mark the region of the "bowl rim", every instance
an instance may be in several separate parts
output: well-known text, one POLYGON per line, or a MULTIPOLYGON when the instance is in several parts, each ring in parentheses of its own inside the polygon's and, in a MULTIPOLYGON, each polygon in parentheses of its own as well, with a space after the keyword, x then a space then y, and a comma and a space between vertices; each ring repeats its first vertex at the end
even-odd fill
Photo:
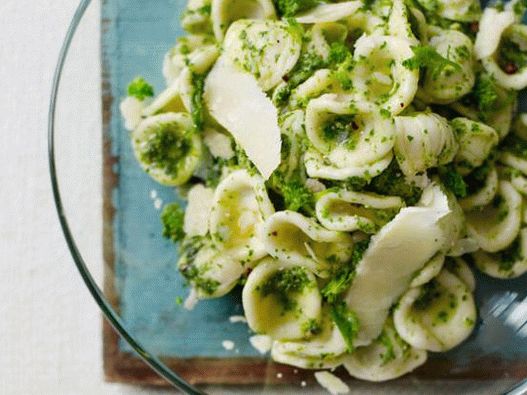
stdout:
MULTIPOLYGON (((65 64, 74 37, 88 7, 92 4, 92 0, 80 0, 67 31, 60 50, 53 77, 48 113, 47 136, 48 148, 48 165, 54 202, 61 228, 67 245, 76 267, 91 295, 103 313, 104 317, 118 335, 127 342, 145 363, 174 387, 190 395, 205 395, 205 393, 184 380, 155 356, 149 353, 141 343, 134 338, 126 328, 122 320, 107 300, 103 292, 91 274, 77 246, 63 207, 61 191, 57 174, 55 155, 55 132, 57 103, 65 64)), ((527 389, 527 380, 518 383, 507 391, 504 395, 515 395, 524 394, 527 389)))
POLYGON ((71 230, 64 210, 55 159, 55 134, 57 103, 65 64, 74 37, 88 7, 92 4, 92 0, 81 0, 77 7, 68 29, 60 50, 53 77, 48 113, 47 137, 48 143, 48 163, 52 190, 55 206, 62 231, 68 248, 81 277, 93 298, 103 313, 105 318, 114 329, 154 371, 175 387, 188 394, 195 395, 205 394, 180 377, 163 363, 160 359, 148 352, 130 333, 119 316, 107 301, 102 291, 91 274, 78 248, 71 230))

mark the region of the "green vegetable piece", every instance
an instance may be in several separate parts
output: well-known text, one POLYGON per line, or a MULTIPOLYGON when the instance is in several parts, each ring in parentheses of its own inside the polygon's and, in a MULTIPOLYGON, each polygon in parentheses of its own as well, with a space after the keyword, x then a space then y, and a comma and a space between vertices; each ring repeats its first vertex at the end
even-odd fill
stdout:
POLYGON ((137 77, 129 84, 127 89, 128 95, 136 98, 141 101, 144 101, 146 98, 154 96, 154 90, 151 85, 147 83, 145 79, 141 77, 137 77))
POLYGON ((398 196, 404 199, 408 206, 415 205, 420 198, 422 190, 416 186, 406 183, 405 178, 398 165, 395 159, 386 170, 378 176, 372 179, 370 186, 373 192, 383 195, 394 196, 398 196))
POLYGON ((447 69, 450 68, 457 72, 463 71, 460 65, 447 59, 442 56, 431 46, 413 46, 412 49, 414 57, 404 60, 402 65, 411 70, 422 68, 426 69, 426 72, 434 79, 438 78, 441 73, 447 69))
POLYGON ((291 311, 296 309, 297 305, 296 301, 291 298, 291 294, 299 294, 303 292, 306 287, 311 283, 304 267, 294 267, 293 268, 281 270, 272 275, 265 283, 260 286, 259 290, 262 294, 263 297, 271 295, 277 298, 282 306, 283 312, 291 311))
POLYGON ((291 17, 303 11, 307 10, 316 6, 320 1, 316 0, 274 0, 274 3, 279 15, 286 17, 291 17))
POLYGON ((354 343, 359 331, 360 324, 356 314, 350 310, 345 302, 341 302, 332 306, 331 311, 331 315, 332 319, 337 327, 341 333, 345 341, 347 346, 348 352, 353 352, 355 348, 354 343))
POLYGON ((204 88, 205 74, 198 74, 192 73, 192 81, 193 89, 191 99, 191 115, 193 122, 195 130, 200 131, 203 129, 204 117, 204 109, 203 98, 204 88))
POLYGON ((456 171, 454 166, 450 165, 445 166, 441 166, 438 168, 439 176, 445 187, 451 191, 458 198, 463 198, 467 196, 467 185, 464 180, 462 176, 456 171))
POLYGON ((184 211, 178 203, 172 203, 165 206, 161 214, 161 219, 163 227, 162 233, 164 237, 169 239, 175 242, 179 242, 185 237, 184 226, 184 211))

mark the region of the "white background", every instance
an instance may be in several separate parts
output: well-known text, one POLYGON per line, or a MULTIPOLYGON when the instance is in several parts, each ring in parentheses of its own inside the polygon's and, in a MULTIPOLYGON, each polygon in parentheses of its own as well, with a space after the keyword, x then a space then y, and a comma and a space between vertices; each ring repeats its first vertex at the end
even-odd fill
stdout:
MULTIPOLYGON (((0 207, 0 394, 133 394, 152 393, 154 390, 104 383, 102 374, 101 319, 98 309, 85 288, 74 266, 60 230, 53 204, 47 167, 46 134, 47 110, 53 72, 61 43, 77 3, 75 0, 0 0, 0 164, 1 168, 0 207)), ((98 107, 99 96, 97 63, 98 59, 98 7, 94 7, 88 16, 85 37, 91 37, 82 57, 77 58, 76 72, 84 72, 82 83, 83 88, 82 103, 98 107)), ((93 240, 99 240, 99 216, 90 211, 97 208, 101 200, 83 201, 85 208, 74 214, 87 232, 93 232, 93 240)), ((468 388, 461 389, 452 383, 440 386, 440 393, 471 393, 468 388)), ((99 182, 90 180, 84 186, 94 195, 100 197, 99 182)), ((90 126, 99 135, 100 116, 94 113, 90 126)), ((64 119, 74 129, 79 123, 75 113, 64 119)), ((404 393, 406 389, 399 387, 386 393, 404 393)), ((80 160, 79 165, 85 170, 86 164, 80 160)), ((95 174, 99 174, 96 166, 91 166, 95 174)), ((353 388, 360 394, 360 384, 353 388)), ((430 388, 421 387, 421 391, 429 392, 430 388)), ((96 258, 100 252, 92 251, 96 258)))

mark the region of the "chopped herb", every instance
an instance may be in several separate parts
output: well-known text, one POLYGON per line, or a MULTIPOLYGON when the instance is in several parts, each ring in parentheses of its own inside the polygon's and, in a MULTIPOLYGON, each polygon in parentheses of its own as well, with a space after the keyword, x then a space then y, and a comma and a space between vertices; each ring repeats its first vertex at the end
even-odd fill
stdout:
POLYGON ((306 334, 307 336, 311 336, 319 334, 322 332, 322 328, 320 322, 314 319, 310 319, 302 324, 302 332, 306 334))
POLYGON ((294 211, 298 211, 303 208, 306 212, 313 212, 315 199, 313 194, 305 185, 300 179, 294 179, 289 181, 284 181, 280 188, 284 199, 286 209, 294 211))
POLYGON ((145 79, 141 77, 137 77, 129 84, 127 89, 128 95, 136 98, 141 101, 144 101, 146 98, 154 96, 154 90, 151 85, 147 83, 145 79))
POLYGON ((431 305, 433 301, 440 297, 441 293, 437 286, 436 281, 432 281, 422 286, 421 291, 418 297, 413 304, 414 309, 422 311, 427 309, 431 305))
POLYGON ((290 17, 294 16, 299 13, 308 9, 315 7, 319 2, 318 0, 273 0, 274 3, 279 15, 286 17, 290 17))
POLYGON ((396 358, 396 356, 393 343, 391 338, 389 334, 384 329, 379 338, 379 340, 384 347, 386 351, 381 354, 382 361, 382 365, 385 365, 392 361, 396 358))

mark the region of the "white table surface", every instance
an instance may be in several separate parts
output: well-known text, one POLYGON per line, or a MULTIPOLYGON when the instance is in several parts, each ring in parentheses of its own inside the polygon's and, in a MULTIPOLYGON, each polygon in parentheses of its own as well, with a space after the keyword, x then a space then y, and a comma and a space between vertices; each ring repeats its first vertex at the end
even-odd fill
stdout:
MULTIPOLYGON (((60 230, 53 203, 47 167, 46 134, 47 111, 52 75, 61 43, 77 3, 75 0, 0 0, 0 163, 2 170, 0 196, 0 394, 151 394, 153 390, 121 385, 104 383, 102 370, 101 319, 99 311, 78 275, 60 230)), ((91 12, 88 28, 96 36, 99 28, 97 12, 91 12)), ((461 388, 453 384, 441 386, 441 393, 460 393, 461 388)), ((85 96, 86 103, 99 101, 99 91, 95 89, 85 96)), ((85 60, 97 58, 96 46, 87 51, 85 60)), ((98 81, 98 75, 88 75, 88 81, 98 81)), ((89 230, 91 218, 81 218, 89 230)), ((405 389, 400 387, 389 393, 406 393, 405 389)), ((360 385, 356 385, 354 393, 361 393, 360 385)), ((475 394, 466 386, 462 392, 475 394)), ((68 122, 76 123, 74 115, 68 122)), ((431 387, 420 388, 427 393, 431 387)), ((159 394, 170 391, 154 391, 159 394)))

